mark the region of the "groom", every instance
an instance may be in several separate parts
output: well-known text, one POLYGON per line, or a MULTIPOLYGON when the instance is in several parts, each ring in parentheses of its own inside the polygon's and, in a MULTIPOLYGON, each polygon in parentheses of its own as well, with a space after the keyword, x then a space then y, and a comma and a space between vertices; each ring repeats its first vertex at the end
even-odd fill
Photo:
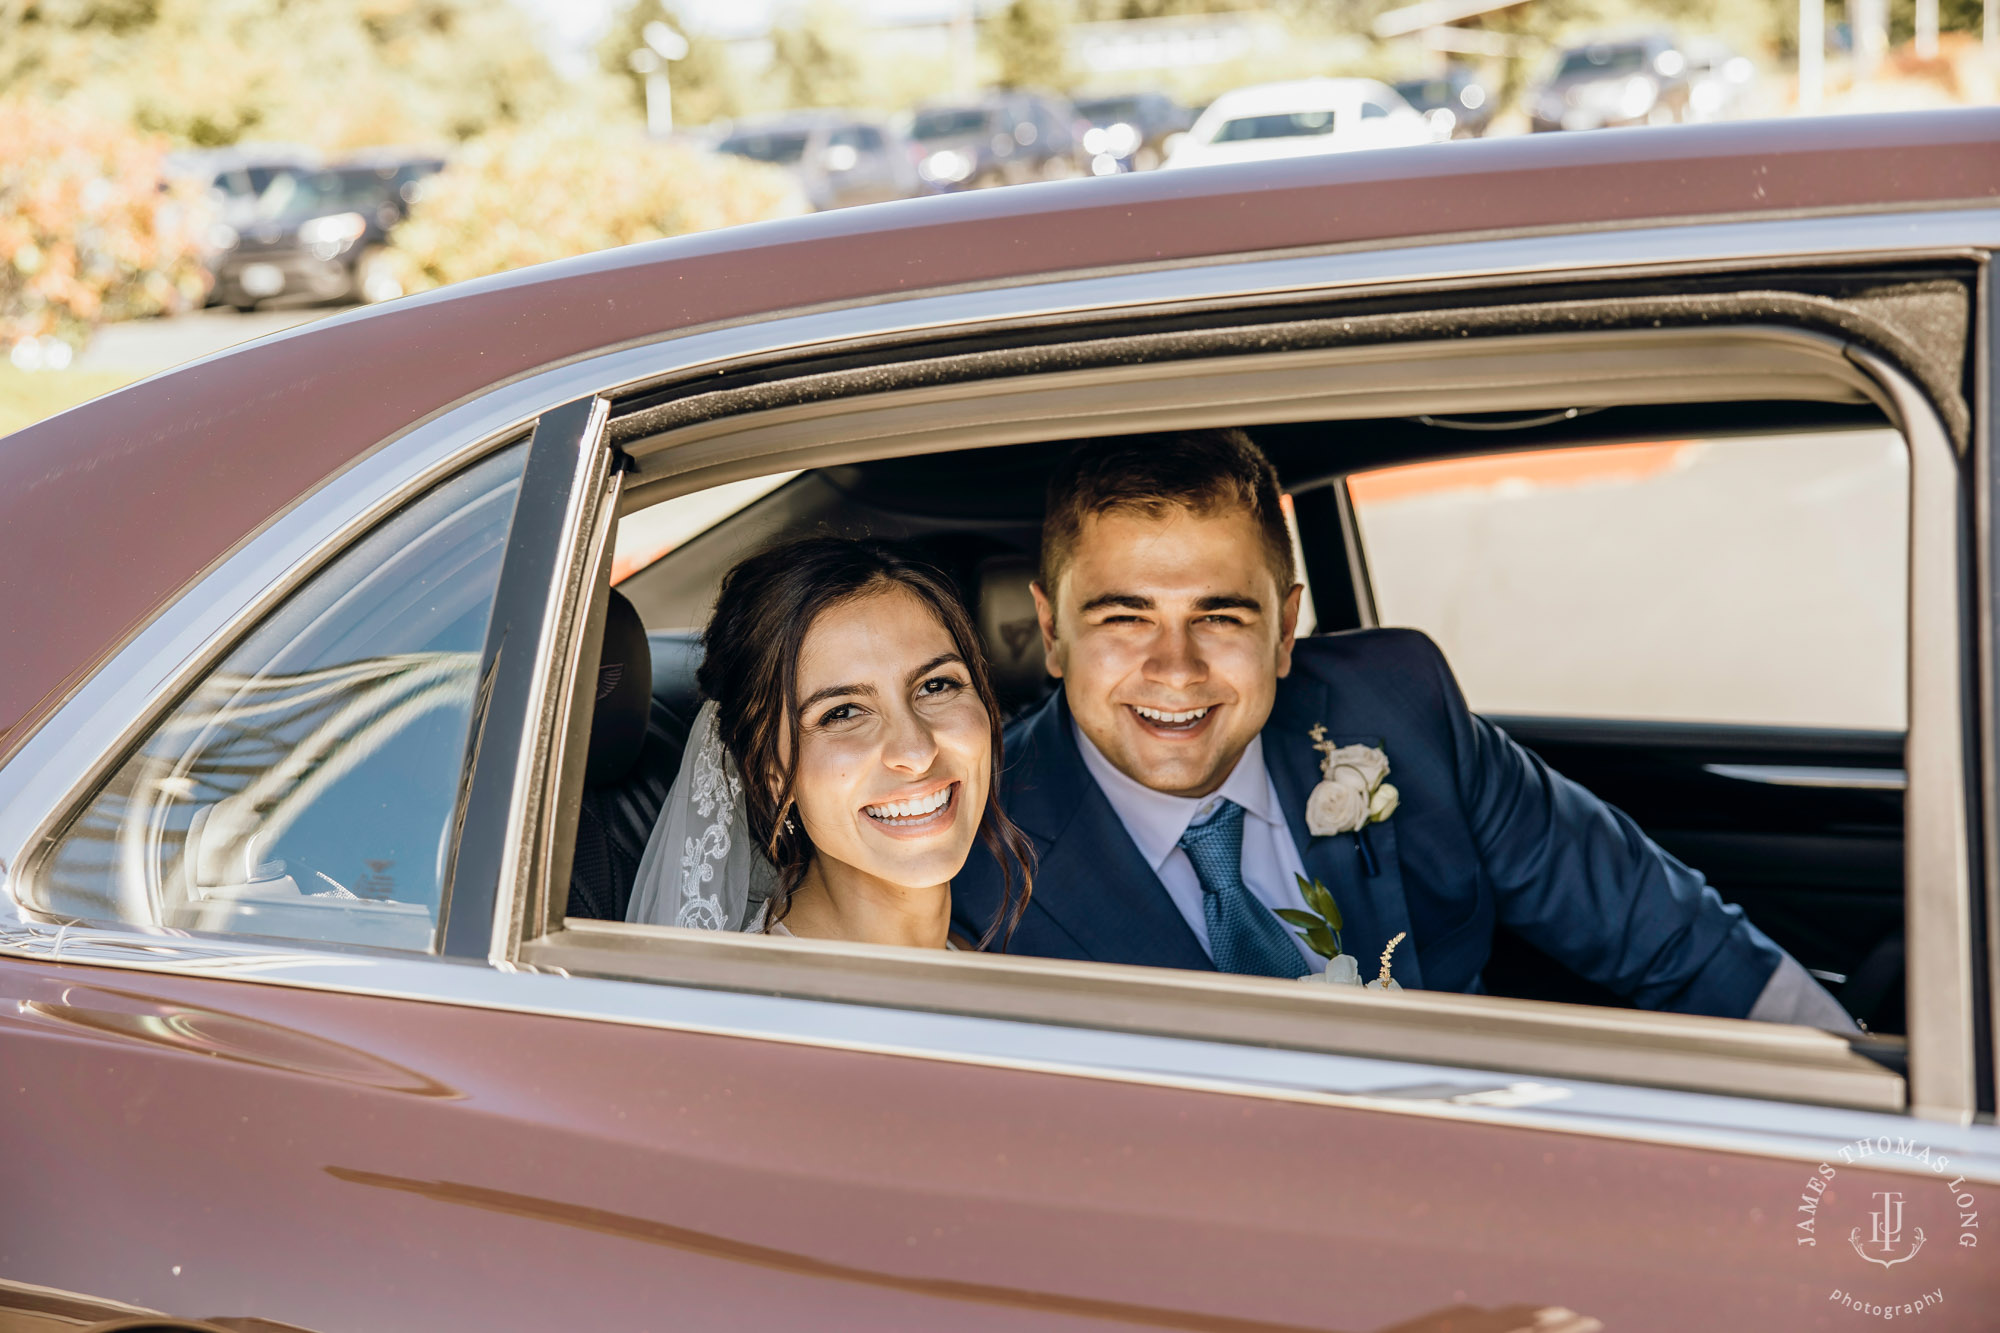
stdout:
MULTIPOLYGON (((1057 467, 1049 487, 1035 597, 1049 668, 1062 690, 1007 733, 1002 806, 1034 841, 1039 858, 1031 900, 1008 949, 1029 955, 1294 977, 1325 966, 1272 911, 1304 908, 1298 876, 1324 884, 1343 919, 1343 944, 1372 976, 1385 945, 1401 932, 1392 972, 1403 987, 1478 993, 1496 926, 1505 925, 1576 972, 1644 1008, 1853 1029, 1843 1010, 1798 963, 1619 812, 1547 767, 1467 707, 1437 646, 1414 630, 1368 630, 1294 641, 1301 602, 1275 470, 1242 431, 1213 430, 1115 438, 1081 444, 1057 467), (1315 836, 1306 819, 1325 748, 1355 743, 1381 748, 1400 803, 1362 830, 1315 836)), ((1000 903, 999 872, 990 857, 976 853, 954 885, 954 925, 977 939, 1000 903)))

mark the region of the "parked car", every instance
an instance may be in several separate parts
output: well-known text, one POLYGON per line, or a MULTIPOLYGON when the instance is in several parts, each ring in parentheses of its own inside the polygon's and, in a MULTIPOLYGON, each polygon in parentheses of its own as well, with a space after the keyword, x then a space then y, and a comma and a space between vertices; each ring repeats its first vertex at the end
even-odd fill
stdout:
POLYGON ((1394 85, 1397 92, 1414 108, 1431 120, 1434 132, 1450 138, 1477 138, 1485 133, 1497 108, 1493 90, 1468 67, 1454 63, 1439 77, 1400 81, 1394 85))
POLYGON ((1279 157, 1310 157, 1322 153, 1347 153, 1366 148, 1395 148, 1431 142, 1443 136, 1392 87, 1375 79, 1300 79, 1290 83, 1266 83, 1225 93, 1213 101, 1176 146, 1167 167, 1202 167, 1221 162, 1260 162, 1279 157))
POLYGON ((1091 172, 1100 175, 1123 171, 1156 169, 1166 158, 1169 140, 1192 127, 1194 116, 1164 93, 1149 92, 1123 95, 1082 98, 1074 104, 1079 115, 1091 125, 1084 135, 1084 150, 1091 155, 1091 172))
MULTIPOLYGON (((0 1123, 0 1327, 355 1333, 402 1329, 1345 1330, 1792 1330, 1919 1313, 1925 1330, 1989 1329, 2000 1291, 1978 1216, 2000 1183, 1994 1083, 1996 726, 1992 713, 1996 328, 1980 292, 2000 240, 2000 109, 1663 128, 1620 147, 1565 134, 1095 180, 680 237, 480 279, 260 340, 114 392, 6 437, 0 462, 0 1123), (1376 991, 1216 973, 724 934, 570 914, 585 809, 645 828, 692 726, 694 638, 729 563, 778 533, 859 530, 921 550, 962 585, 1004 700, 1049 691, 1032 595, 1049 463, 1068 440, 1162 428, 1241 426, 1278 468, 1300 554, 1305 633, 1410 623, 1447 642, 1487 744, 1521 745, 1626 811, 1604 854, 1645 832, 1692 865, 1870 1023, 1866 1034, 1622 1008, 1514 932, 1529 920, 1412 921, 1397 961, 1419 966, 1497 930, 1481 994, 1376 991), (605 630, 621 602, 644 622, 637 640, 605 630)), ((1338 886, 1391 909, 1432 825, 1407 803, 1338 886)))
POLYGON ((933 188, 946 191, 1078 176, 1088 163, 1082 141, 1085 128, 1072 105, 1055 95, 1029 91, 996 92, 972 101, 928 105, 914 112, 909 135, 921 150, 920 175, 933 188))
MULTIPOLYGON (((212 218, 202 238, 202 261, 212 279, 239 238, 239 228, 255 222, 258 196, 280 175, 298 175, 320 169, 322 156, 310 147, 281 144, 252 144, 227 148, 179 151, 168 155, 163 167, 166 177, 187 182, 207 193, 212 218)), ((212 281, 206 300, 209 305, 223 304, 223 296, 212 281)))
POLYGON ((1750 113, 1756 75, 1755 64, 1723 43, 1712 40, 1690 40, 1685 47, 1688 64, 1689 98, 1686 119, 1696 122, 1736 118, 1750 113))
POLYGON ((1688 59, 1675 40, 1664 34, 1624 40, 1595 42, 1569 48, 1560 54, 1554 73, 1529 99, 1532 129, 1536 131, 1569 130, 1670 123, 1687 119, 1690 93, 1688 59))
POLYGON ((733 125, 717 145, 717 151, 789 168, 798 177, 809 202, 817 210, 912 197, 924 189, 916 169, 916 149, 890 125, 833 111, 811 111, 733 125))
POLYGON ((323 169, 279 169, 252 200, 216 229, 211 266, 216 278, 213 299, 248 312, 269 299, 283 297, 322 301, 380 302, 403 294, 400 282, 384 259, 388 234, 405 216, 421 181, 442 168, 442 159, 426 157, 340 165, 323 169))

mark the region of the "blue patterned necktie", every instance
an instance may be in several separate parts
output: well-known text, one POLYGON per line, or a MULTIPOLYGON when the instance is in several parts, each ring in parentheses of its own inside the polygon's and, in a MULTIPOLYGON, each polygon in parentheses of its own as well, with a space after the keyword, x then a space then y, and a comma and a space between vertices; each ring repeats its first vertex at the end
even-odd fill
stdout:
POLYGON ((1248 891, 1241 876, 1243 808, 1225 799, 1206 820, 1190 825, 1178 841, 1194 868, 1203 891, 1203 908, 1213 962, 1221 972, 1292 978, 1304 977, 1310 969, 1276 916, 1248 891))

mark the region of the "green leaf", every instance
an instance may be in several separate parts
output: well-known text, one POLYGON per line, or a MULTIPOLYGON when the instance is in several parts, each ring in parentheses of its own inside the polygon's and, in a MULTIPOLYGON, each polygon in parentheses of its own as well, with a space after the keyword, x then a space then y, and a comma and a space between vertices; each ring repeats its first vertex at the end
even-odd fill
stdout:
POLYGON ((1341 930, 1345 924, 1334 898, 1324 886, 1315 881, 1307 892, 1307 901, 1328 923, 1335 930, 1341 930))
POLYGON ((1315 926, 1307 931, 1305 937, 1308 946, 1316 953, 1325 958, 1331 959, 1340 953, 1340 946, 1332 933, 1322 924, 1315 926))
POLYGON ((1321 918, 1309 912, 1282 908, 1273 910, 1281 919, 1294 926, 1307 930, 1317 927, 1325 927, 1321 918))

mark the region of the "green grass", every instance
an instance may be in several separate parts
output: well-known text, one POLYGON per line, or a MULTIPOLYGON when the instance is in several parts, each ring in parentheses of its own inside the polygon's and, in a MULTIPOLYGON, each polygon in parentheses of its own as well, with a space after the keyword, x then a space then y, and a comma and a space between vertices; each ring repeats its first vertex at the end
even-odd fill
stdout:
POLYGON ((65 409, 132 382, 139 375, 112 371, 81 372, 77 371, 24 372, 0 361, 0 436, 4 436, 65 409))

